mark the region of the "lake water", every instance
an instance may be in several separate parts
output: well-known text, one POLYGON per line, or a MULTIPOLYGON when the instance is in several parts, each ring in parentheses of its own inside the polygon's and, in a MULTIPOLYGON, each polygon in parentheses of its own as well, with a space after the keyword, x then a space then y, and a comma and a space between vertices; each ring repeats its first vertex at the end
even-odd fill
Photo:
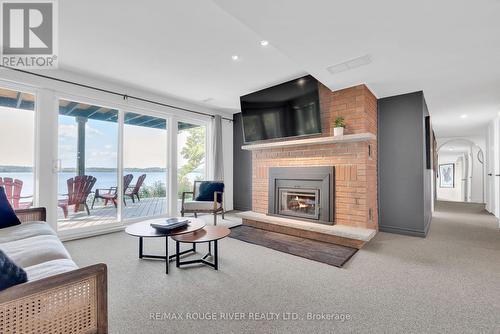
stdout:
MULTIPOLYGON (((29 172, 25 173, 15 172, 17 173, 0 173, 0 177, 8 177, 21 180, 23 183, 22 196, 33 195, 34 181, 33 173, 29 172)), ((117 185, 117 174, 112 172, 93 172, 89 175, 95 176, 97 180, 94 189, 99 188, 106 189, 117 185)), ((154 184, 155 182, 159 181, 166 185, 167 176, 165 172, 136 172, 128 173, 126 174, 132 174, 134 177, 132 181, 133 185, 141 174, 147 174, 144 184, 149 186, 154 184)), ((75 176, 75 174, 70 172, 66 173, 59 173, 58 184, 58 193, 63 194, 67 193, 67 179, 75 176)))

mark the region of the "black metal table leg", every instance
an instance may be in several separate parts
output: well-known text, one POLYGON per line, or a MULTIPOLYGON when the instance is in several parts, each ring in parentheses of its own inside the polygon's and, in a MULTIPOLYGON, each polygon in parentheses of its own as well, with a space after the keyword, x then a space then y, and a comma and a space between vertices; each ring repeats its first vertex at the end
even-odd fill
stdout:
MULTIPOLYGON (((176 267, 179 267, 180 265, 180 244, 177 240, 176 242, 176 267)), ((194 247, 194 244, 193 245, 194 247)))
POLYGON ((139 258, 142 259, 143 257, 143 238, 141 237, 139 237, 139 258))
MULTIPOLYGON (((209 253, 205 254, 202 258, 192 260, 184 261, 180 261, 180 257, 176 257, 176 267, 180 267, 184 265, 197 264, 201 263, 211 267, 215 269, 216 270, 218 270, 218 244, 217 240, 213 240, 214 244, 214 252, 213 256, 210 252, 211 252, 211 242, 208 242, 209 248, 209 253), (213 258, 212 262, 210 262, 206 260, 209 256, 213 258)), ((177 245, 176 248, 177 254, 181 255, 184 252, 179 252, 178 245, 181 242, 176 241, 177 245)))
POLYGON ((169 264, 170 260, 169 262, 168 247, 168 236, 166 236, 165 239, 165 243, 166 251, 165 255, 166 269, 166 274, 168 274, 169 270, 169 264))
POLYGON ((196 252, 196 245, 194 242, 192 248, 180 252, 180 243, 176 242, 176 253, 169 256, 168 245, 168 235, 165 238, 165 255, 144 254, 144 242, 143 237, 139 237, 139 259, 162 259, 166 261, 165 267, 165 271, 167 275, 169 272, 169 261, 175 261, 181 263, 179 257, 182 255, 192 252, 196 252))
POLYGON ((210 256, 211 252, 211 243, 209 240, 208 245, 208 253, 210 256))
POLYGON ((214 266, 215 270, 218 270, 218 242, 216 239, 214 242, 214 266))

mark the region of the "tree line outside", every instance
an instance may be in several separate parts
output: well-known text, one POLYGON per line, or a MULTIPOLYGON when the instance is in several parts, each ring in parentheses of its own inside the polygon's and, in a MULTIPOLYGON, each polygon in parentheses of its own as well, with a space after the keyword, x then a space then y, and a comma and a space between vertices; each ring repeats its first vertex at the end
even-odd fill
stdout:
MULTIPOLYGON (((182 192, 189 192, 193 190, 193 181, 187 176, 202 167, 205 162, 205 128, 200 126, 182 130, 179 131, 187 132, 188 136, 186 142, 181 151, 181 155, 187 162, 177 169, 178 192, 178 198, 182 198, 182 192)), ((147 186, 143 186, 140 193, 140 197, 165 197, 167 192, 166 185, 160 181, 156 181, 153 185, 147 186)), ((202 180, 203 176, 196 176, 194 180, 202 180)))

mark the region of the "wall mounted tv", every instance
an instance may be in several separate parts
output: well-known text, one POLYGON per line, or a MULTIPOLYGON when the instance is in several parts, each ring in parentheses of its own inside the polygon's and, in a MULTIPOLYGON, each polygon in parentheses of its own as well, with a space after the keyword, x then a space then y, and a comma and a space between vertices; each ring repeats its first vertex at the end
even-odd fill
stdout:
POLYGON ((280 138, 312 135, 321 133, 321 127, 319 93, 319 82, 309 75, 282 84, 265 89, 240 97, 242 116, 244 140, 247 143, 280 138))

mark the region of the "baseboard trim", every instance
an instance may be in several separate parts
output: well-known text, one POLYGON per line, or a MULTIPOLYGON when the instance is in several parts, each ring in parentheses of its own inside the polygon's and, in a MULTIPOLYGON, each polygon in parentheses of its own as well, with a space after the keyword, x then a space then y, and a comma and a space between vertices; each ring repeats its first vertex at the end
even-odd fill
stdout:
POLYGON ((425 225, 424 228, 425 237, 426 237, 429 231, 431 225, 432 219, 432 215, 431 215, 428 220, 427 220, 425 225))
POLYGON ((250 211, 253 209, 250 207, 246 207, 235 205, 233 203, 233 211, 250 211))
POLYGON ((75 231, 68 230, 57 233, 62 242, 81 239, 117 232, 124 230, 126 226, 122 225, 116 226, 111 226, 90 231, 79 231, 76 228, 75 231))
POLYGON ((403 228, 395 226, 383 225, 379 225, 379 231, 382 232, 399 234, 404 235, 420 237, 425 238, 427 234, 430 224, 426 224, 428 225, 423 229, 425 230, 419 230, 403 228))

